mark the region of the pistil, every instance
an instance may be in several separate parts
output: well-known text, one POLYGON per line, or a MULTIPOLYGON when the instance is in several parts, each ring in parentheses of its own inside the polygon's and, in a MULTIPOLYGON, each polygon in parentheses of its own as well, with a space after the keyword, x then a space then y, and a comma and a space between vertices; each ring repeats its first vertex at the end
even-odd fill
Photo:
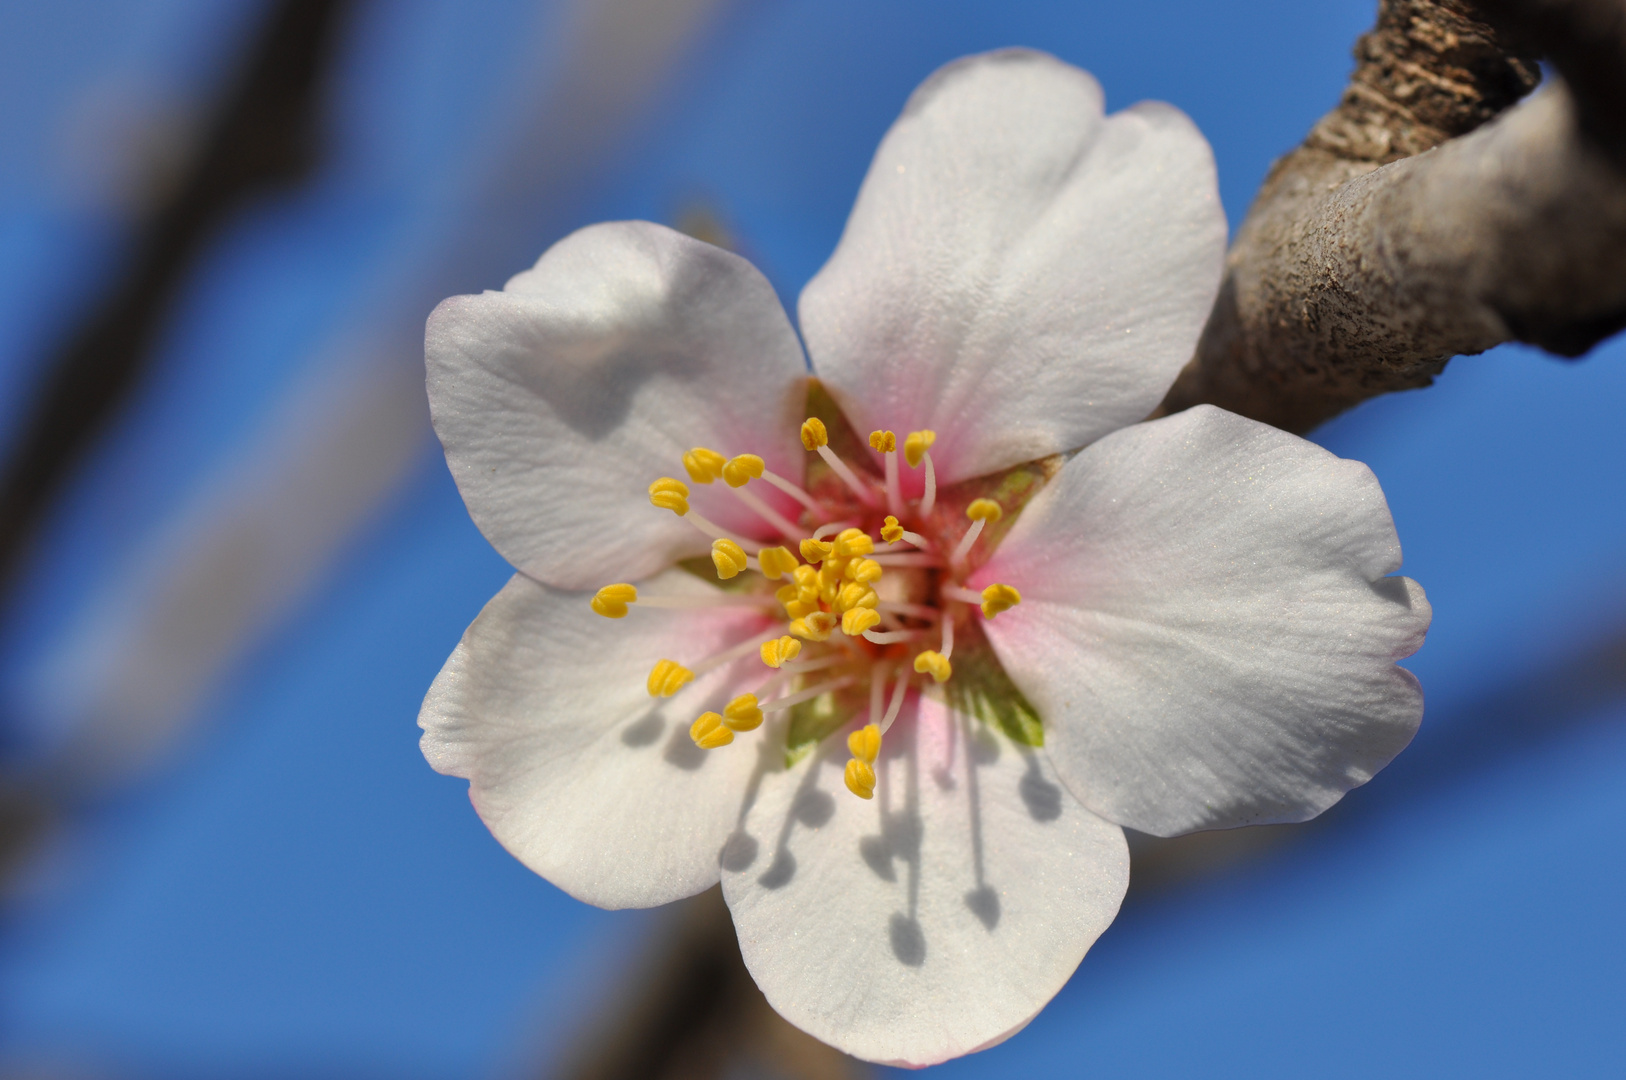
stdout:
MULTIPOLYGON (((951 678, 959 605, 946 612, 943 605, 976 604, 988 619, 1021 602, 1016 589, 997 583, 978 592, 962 584, 970 554, 990 522, 1001 520, 1001 504, 986 498, 974 499, 965 510, 970 523, 953 547, 935 526, 936 474, 929 450, 937 436, 929 430, 912 432, 901 442, 891 430, 872 431, 868 445, 881 456, 883 476, 861 475, 830 450, 825 424, 811 417, 800 428, 805 449, 819 454, 865 510, 839 496, 827 507, 796 484, 767 470, 761 457, 748 453, 729 458, 699 446, 682 456, 690 480, 707 485, 721 478, 737 498, 792 543, 761 547, 749 555, 745 543, 690 510, 687 485, 671 477, 660 477, 649 489, 651 503, 685 517, 712 541, 711 554, 719 579, 730 579, 748 571, 762 574, 772 591, 722 593, 717 598, 650 597, 648 606, 782 605, 785 621, 690 667, 662 658, 649 673, 648 690, 654 697, 672 697, 706 672, 756 651, 771 672, 754 691, 736 695, 720 712, 704 712, 690 728, 695 744, 709 749, 731 744, 734 734, 759 728, 767 714, 786 710, 864 680, 869 686, 868 723, 848 736, 847 787, 861 798, 873 798, 882 736, 897 719, 910 687, 920 674, 939 684, 951 678), (752 479, 764 480, 794 498, 816 524, 810 535, 746 488, 752 479), (924 470, 923 498, 912 504, 904 500, 898 462, 900 449, 907 467, 924 470), (890 570, 938 570, 913 576, 888 593, 917 598, 881 600, 881 581, 890 570), (828 671, 823 682, 805 686, 807 676, 828 671), (935 589, 935 596, 922 603, 915 589, 935 589), (913 651, 935 638, 937 648, 913 651), (872 516, 887 511, 878 529, 872 516), (905 528, 904 519, 926 533, 905 528), (848 520, 828 520, 844 511, 848 520)), ((619 583, 598 591, 591 604, 600 615, 619 619, 640 599, 634 586, 619 583)))

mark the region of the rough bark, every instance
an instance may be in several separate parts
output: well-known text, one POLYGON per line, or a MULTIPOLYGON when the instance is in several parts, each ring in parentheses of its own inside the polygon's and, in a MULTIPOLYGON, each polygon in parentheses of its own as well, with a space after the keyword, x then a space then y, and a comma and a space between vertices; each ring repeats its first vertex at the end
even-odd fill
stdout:
POLYGON ((1316 125, 1304 143, 1274 165, 1232 246, 1224 282, 1196 352, 1158 412, 1163 415, 1206 401, 1300 433, 1371 396, 1428 384, 1450 358, 1517 339, 1566 357, 1578 356, 1626 324, 1626 0, 1382 0, 1377 24, 1356 46, 1357 68, 1339 105, 1316 125), (1536 54, 1548 58, 1560 75, 1538 93, 1515 105, 1537 80, 1536 54))

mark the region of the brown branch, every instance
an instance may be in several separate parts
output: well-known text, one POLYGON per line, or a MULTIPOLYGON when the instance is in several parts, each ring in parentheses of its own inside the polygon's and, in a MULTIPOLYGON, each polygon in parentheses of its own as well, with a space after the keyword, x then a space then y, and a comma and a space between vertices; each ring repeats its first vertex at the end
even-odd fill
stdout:
POLYGON ((788 1080, 862 1080, 872 1074, 868 1067, 800 1031, 775 1013, 743 965, 731 917, 716 887, 674 907, 658 946, 638 972, 627 995, 604 1012, 606 1021, 585 1033, 572 1058, 553 1074, 563 1080, 689 1080, 732 1075, 769 1075, 788 1080))
POLYGON ((1626 324, 1626 0, 1382 0, 1377 25, 1356 46, 1357 68, 1341 101, 1268 176, 1228 255, 1226 277, 1196 352, 1158 412, 1163 415, 1206 401, 1293 431, 1303 431, 1376 394, 1427 385, 1450 358, 1516 339, 1576 357, 1626 324), (1563 78, 1516 106, 1537 80, 1536 53, 1549 57, 1563 78))

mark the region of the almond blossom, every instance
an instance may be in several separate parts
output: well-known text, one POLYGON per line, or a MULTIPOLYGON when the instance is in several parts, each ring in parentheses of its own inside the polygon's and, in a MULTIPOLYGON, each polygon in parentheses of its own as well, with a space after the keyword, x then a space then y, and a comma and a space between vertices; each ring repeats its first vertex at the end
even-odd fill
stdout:
POLYGON ((565 238, 498 292, 447 299, 429 320, 427 354, 433 421, 475 523, 518 571, 469 628, 424 701, 422 750, 435 769, 468 779, 478 814, 513 855, 574 897, 608 908, 660 905, 722 883, 747 965, 776 1010, 815 1036, 865 1059, 919 1067, 994 1044, 1023 1027, 1061 987, 1118 910, 1128 879, 1124 826, 1158 834, 1310 818, 1371 776, 1410 740, 1422 713, 1416 680, 1394 664, 1421 645, 1429 607, 1407 578, 1385 499, 1370 472, 1291 435, 1209 407, 1142 424, 1193 349, 1219 280, 1226 236, 1207 142, 1177 109, 1145 103, 1107 117, 1091 76, 1043 54, 1011 50, 952 63, 921 85, 881 144, 835 254, 799 299, 808 357, 767 281, 742 258, 648 222, 599 224, 565 238))

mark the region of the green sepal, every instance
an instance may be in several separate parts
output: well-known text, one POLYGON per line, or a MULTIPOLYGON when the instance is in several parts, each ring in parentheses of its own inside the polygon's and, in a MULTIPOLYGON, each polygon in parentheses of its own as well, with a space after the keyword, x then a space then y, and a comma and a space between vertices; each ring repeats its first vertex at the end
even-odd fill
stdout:
POLYGON ((785 761, 787 769, 800 761, 821 742, 860 714, 865 705, 860 696, 849 689, 829 692, 792 707, 786 731, 785 761))
POLYGON ((952 659, 953 675, 942 687, 951 708, 975 719, 995 726, 1016 743, 1032 747, 1043 746, 1043 728, 1039 713, 1012 682, 977 624, 973 623, 958 632, 952 659))

